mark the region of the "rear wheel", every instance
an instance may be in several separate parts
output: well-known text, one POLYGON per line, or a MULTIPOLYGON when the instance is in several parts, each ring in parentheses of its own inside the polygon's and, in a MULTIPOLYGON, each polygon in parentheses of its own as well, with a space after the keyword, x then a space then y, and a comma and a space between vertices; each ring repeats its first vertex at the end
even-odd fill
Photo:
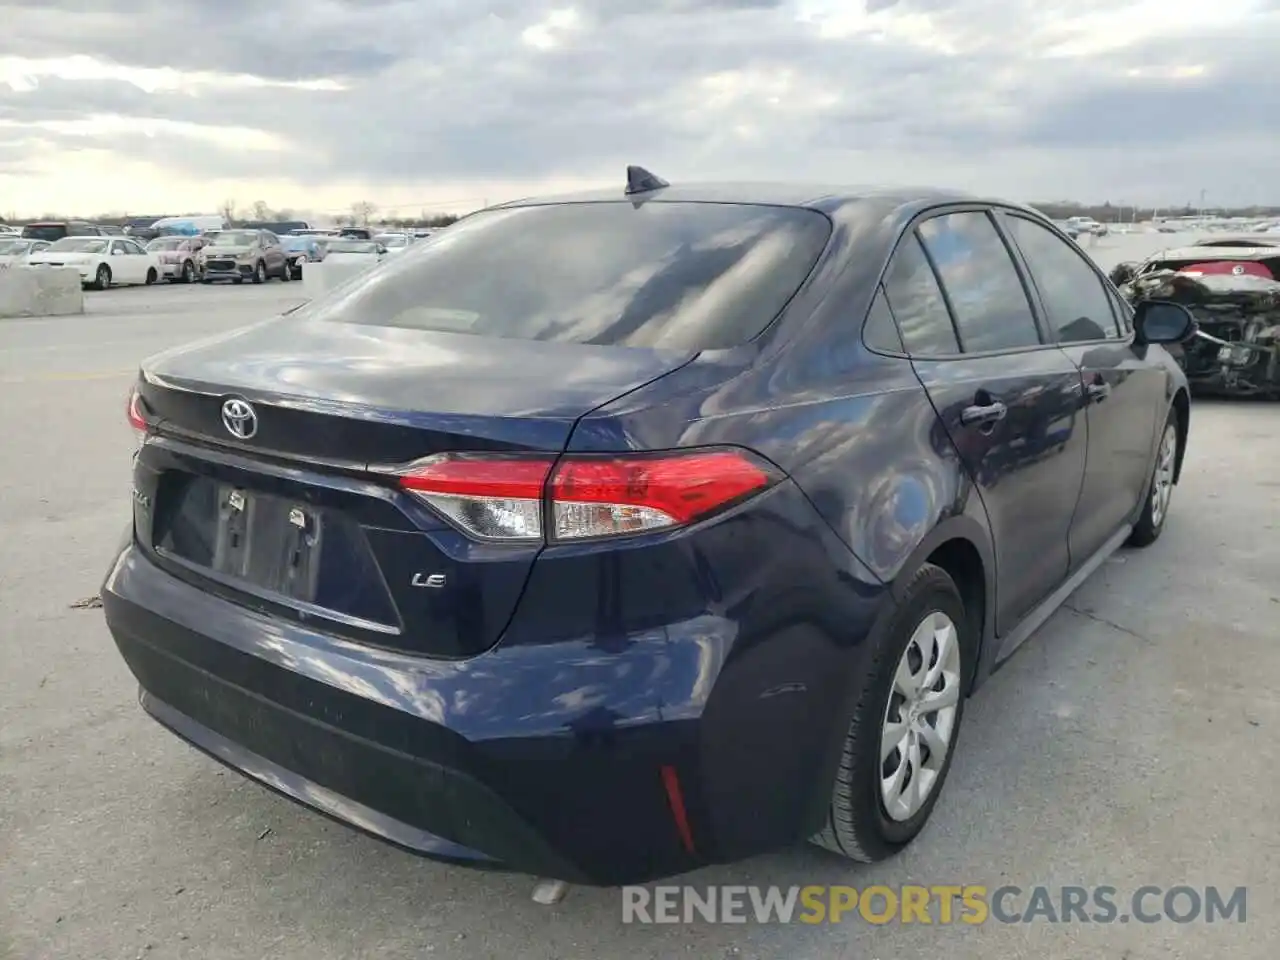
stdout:
POLYGON ((1172 409, 1168 415, 1161 439, 1142 511, 1127 541, 1129 546, 1146 547, 1159 538, 1167 518, 1173 492, 1179 443, 1176 414, 1172 409))
POLYGON ((149 268, 145 280, 146 285, 151 285, 157 282, 158 278, 158 271, 154 268, 149 268))
POLYGON ((829 807, 827 824, 812 840, 819 845, 856 861, 875 862, 899 852, 921 832, 940 796, 951 762, 963 714, 966 665, 976 645, 960 594, 952 578, 938 566, 926 564, 913 576, 886 632, 872 653, 862 691, 846 736, 829 807))
POLYGON ((188 260, 183 263, 181 273, 181 279, 183 283, 190 283, 194 281, 195 277, 195 269, 192 261, 188 260))
POLYGON ((110 268, 105 264, 101 264, 98 268, 95 275, 94 287, 99 290, 105 290, 110 286, 112 274, 110 268))

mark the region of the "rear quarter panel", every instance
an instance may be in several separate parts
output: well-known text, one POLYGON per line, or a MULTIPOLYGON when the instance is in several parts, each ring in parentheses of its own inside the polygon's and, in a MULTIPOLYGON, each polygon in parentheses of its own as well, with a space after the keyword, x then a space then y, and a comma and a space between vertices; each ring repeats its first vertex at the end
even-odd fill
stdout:
MULTIPOLYGON (((796 495, 788 503, 812 517, 807 531, 799 513, 775 534, 750 537, 758 600, 785 586, 785 596, 711 611, 733 621, 711 673, 698 679, 713 688, 695 712, 702 716, 699 799, 713 824, 721 856, 741 856, 800 837, 820 827, 845 732, 857 697, 868 638, 875 638, 894 604, 893 585, 908 578, 934 547, 952 536, 964 536, 984 555, 989 588, 994 575, 985 511, 908 360, 874 354, 862 344, 861 326, 876 283, 858 271, 834 272, 821 287, 798 295, 788 313, 803 318, 783 336, 767 336, 747 347, 708 354, 582 419, 569 440, 570 451, 669 449, 703 445, 738 445, 761 453, 787 472, 796 495), (848 610, 852 584, 862 599, 857 616, 832 617, 833 611, 848 610), (780 772, 792 787, 780 797, 780 772), (768 796, 769 804, 733 800, 768 796), (817 552, 830 569, 813 567, 817 552), (781 621, 769 610, 787 612, 781 621)), ((692 567, 715 571, 726 562, 718 556, 696 558, 710 539, 690 537, 692 567)), ((539 560, 522 606, 534 592, 545 557, 539 560)))

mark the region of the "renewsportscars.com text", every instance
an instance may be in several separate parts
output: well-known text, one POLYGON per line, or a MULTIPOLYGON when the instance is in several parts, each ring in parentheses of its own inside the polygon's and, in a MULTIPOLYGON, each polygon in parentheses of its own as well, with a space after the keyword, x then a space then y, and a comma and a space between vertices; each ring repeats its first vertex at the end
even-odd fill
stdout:
POLYGON ((659 885, 651 887, 632 886, 622 888, 623 923, 782 923, 830 924, 846 922, 926 924, 1135 923, 1244 923, 1247 918, 1247 888, 1141 885, 1127 894, 1112 886, 1048 886, 922 885, 853 887, 812 885, 801 887, 720 886, 702 887, 659 885))

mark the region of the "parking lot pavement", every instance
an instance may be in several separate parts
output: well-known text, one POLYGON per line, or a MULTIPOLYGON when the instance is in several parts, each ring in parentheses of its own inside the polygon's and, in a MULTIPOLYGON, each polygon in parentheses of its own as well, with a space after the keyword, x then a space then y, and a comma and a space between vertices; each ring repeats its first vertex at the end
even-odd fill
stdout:
POLYGON ((751 958, 893 960, 921 958, 1274 958, 1280 876, 1280 702, 1273 691, 1280 672, 1280 409, 1269 405, 1199 403, 1194 409, 1186 470, 1163 539, 1146 551, 1124 551, 1107 563, 972 700, 951 777, 932 825, 904 856, 877 866, 852 866, 805 846, 683 878, 690 884, 1048 884, 1107 884, 1129 893, 1142 884, 1248 886, 1246 923, 897 925, 872 926, 857 917, 838 925, 622 925, 620 892, 577 888, 555 908, 530 903, 530 880, 431 864, 380 844, 282 800, 189 749, 145 718, 135 703, 135 687, 109 639, 100 610, 76 606, 94 595, 128 515, 131 438, 124 416, 125 391, 143 354, 246 322, 297 302, 297 286, 123 290, 89 294, 90 312, 82 318, 0 322, 0 771, 0 957, 27 960, 351 958, 751 958))

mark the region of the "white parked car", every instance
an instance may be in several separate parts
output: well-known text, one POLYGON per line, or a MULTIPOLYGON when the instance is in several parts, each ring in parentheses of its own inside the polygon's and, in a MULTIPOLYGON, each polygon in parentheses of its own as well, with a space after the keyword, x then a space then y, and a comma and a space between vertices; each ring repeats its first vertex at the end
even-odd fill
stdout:
POLYGON ((388 255, 396 255, 407 249, 411 241, 410 236, 404 233, 388 233, 376 235, 372 238, 374 242, 382 245, 388 255))
POLYGON ((387 257, 387 248, 381 243, 375 240, 364 240, 344 238, 337 238, 324 243, 324 262, 349 263, 365 262, 372 267, 387 257))
POLYGON ((67 237, 53 242, 47 249, 28 255, 28 266, 37 267, 42 265, 76 267, 80 271, 82 283, 101 290, 114 285, 155 283, 161 276, 162 266, 157 255, 149 252, 134 239, 123 237, 86 236, 82 237, 67 237))
POLYGON ((11 266, 25 264, 29 255, 45 249, 51 245, 49 241, 27 239, 16 236, 10 236, 0 235, 0 270, 11 266))

